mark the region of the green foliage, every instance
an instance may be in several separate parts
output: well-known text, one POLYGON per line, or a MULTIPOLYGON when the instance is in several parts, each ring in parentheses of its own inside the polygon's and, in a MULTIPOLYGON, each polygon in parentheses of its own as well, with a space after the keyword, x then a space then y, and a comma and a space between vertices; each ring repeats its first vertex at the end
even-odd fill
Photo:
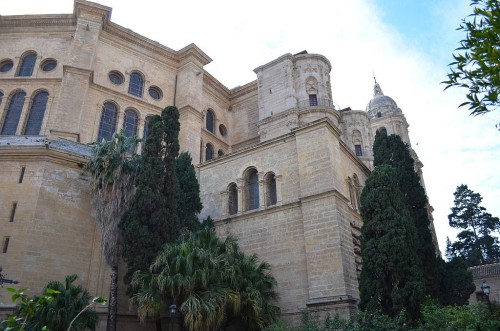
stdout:
POLYGON ((406 208, 410 212, 410 217, 417 230, 418 243, 416 248, 418 257, 417 260, 424 276, 425 282, 426 294, 436 298, 439 292, 438 287, 440 276, 438 273, 438 263, 436 257, 436 250, 429 227, 430 223, 428 209, 427 210, 428 201, 425 191, 420 182, 420 177, 415 171, 415 162, 411 155, 410 149, 408 145, 404 143, 398 135, 394 135, 387 136, 386 131, 377 132, 374 144, 374 167, 385 164, 392 166, 396 171, 396 179, 398 187, 402 194, 406 208))
POLYGON ((175 169, 176 175, 179 185, 179 199, 177 212, 181 225, 190 229, 196 229, 200 228, 200 224, 196 215, 202 210, 202 204, 200 198, 200 190, 198 181, 196 177, 195 171, 190 154, 187 152, 182 152, 176 160, 176 165, 175 169))
POLYGON ((436 303, 430 303, 423 306, 422 313, 422 321, 420 326, 417 330, 423 331, 428 330, 459 331, 469 330, 472 331, 476 330, 487 331, 496 331, 500 329, 500 319, 491 313, 487 304, 481 303, 472 305, 439 307, 436 303))
POLYGON ((403 196, 398 187, 396 172, 393 167, 386 165, 380 165, 374 170, 365 183, 365 187, 361 195, 361 215, 363 219, 361 249, 363 264, 360 279, 360 308, 371 313, 377 312, 391 316, 396 316, 402 309, 406 309, 414 320, 417 316, 424 292, 424 285, 422 272, 417 263, 417 232, 404 203, 403 196))
POLYGON ((258 262, 256 256, 244 256, 233 237, 228 237, 223 241, 218 239, 213 228, 206 227, 196 233, 185 233, 177 243, 164 246, 151 268, 151 272, 135 272, 132 283, 141 289, 131 298, 131 302, 137 306, 141 318, 151 315, 156 316, 173 302, 180 307, 183 323, 190 330, 208 330, 215 329, 229 322, 231 318, 236 318, 244 325, 246 330, 258 330, 273 321, 277 313, 277 308, 271 305, 268 301, 277 297, 274 291, 275 279, 269 274, 269 264, 258 262))
POLYGON ((454 61, 450 63, 451 71, 448 75, 448 80, 441 82, 446 85, 446 89, 453 86, 461 87, 468 90, 466 96, 468 101, 464 102, 459 106, 469 106, 472 115, 480 115, 497 109, 499 105, 500 81, 500 5, 498 0, 471 0, 472 14, 463 19, 458 30, 466 32, 466 37, 460 41, 460 47, 456 48, 457 53, 453 55, 454 61))
POLYGON ((453 257, 450 261, 446 262, 440 258, 439 262, 441 270, 440 274, 442 275, 440 286, 439 302, 442 306, 453 305, 451 306, 457 305, 458 306, 467 304, 470 296, 474 292, 475 288, 473 281, 472 273, 468 269, 468 267, 464 259, 460 257, 453 257))
POLYGON ((18 290, 11 288, 6 289, 12 293, 12 302, 17 303, 13 314, 4 320, 0 320, 0 324, 2 330, 21 331, 37 331, 41 330, 60 331, 75 331, 87 329, 95 330, 98 322, 98 316, 92 308, 98 303, 103 304, 107 301, 101 297, 96 297, 92 298, 84 287, 72 285, 77 278, 77 275, 66 276, 64 286, 61 282, 53 281, 49 282, 45 288, 43 294, 39 296, 31 297, 24 293, 25 289, 18 290))
POLYGON ((454 206, 448 216, 450 226, 462 230, 457 236, 458 240, 447 247, 447 255, 452 256, 460 256, 466 259, 469 266, 476 266, 482 264, 494 263, 500 260, 500 247, 498 239, 500 224, 499 218, 487 213, 485 208, 480 205, 482 199, 481 195, 469 189, 465 184, 458 186, 454 194, 454 206))

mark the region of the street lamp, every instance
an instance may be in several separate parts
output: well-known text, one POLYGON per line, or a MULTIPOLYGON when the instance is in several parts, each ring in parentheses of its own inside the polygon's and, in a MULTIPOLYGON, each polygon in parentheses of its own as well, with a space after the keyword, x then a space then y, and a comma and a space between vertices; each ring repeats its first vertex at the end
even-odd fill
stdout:
POLYGON ((4 275, 2 273, 2 267, 0 267, 0 286, 4 284, 4 283, 11 284, 17 284, 20 283, 16 280, 12 280, 4 278, 4 275))
POLYGON ((176 304, 174 303, 172 303, 169 307, 169 317, 171 318, 170 322, 171 328, 172 331, 174 327, 174 317, 175 319, 178 315, 178 309, 176 304))

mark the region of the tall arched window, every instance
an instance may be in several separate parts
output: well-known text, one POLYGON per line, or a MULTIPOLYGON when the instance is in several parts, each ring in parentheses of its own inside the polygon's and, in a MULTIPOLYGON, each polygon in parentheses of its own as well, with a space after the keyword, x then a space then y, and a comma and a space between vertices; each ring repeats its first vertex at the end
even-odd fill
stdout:
POLYGON ((22 57, 18 71, 16 76, 24 77, 28 77, 32 75, 36 60, 37 56, 37 54, 33 52, 30 52, 22 57))
POLYGON ((247 210, 259 209, 259 191, 258 174, 256 169, 251 169, 247 172, 245 185, 246 189, 246 204, 247 210))
POLYGON ((213 111, 214 110, 209 109, 207 110, 206 119, 206 129, 211 132, 214 133, 215 123, 215 115, 213 111))
POLYGON ((15 135, 16 133, 20 118, 23 107, 26 94, 24 91, 20 91, 11 96, 2 128, 0 135, 15 135))
POLYGON ((238 195, 237 186, 235 183, 231 183, 228 187, 228 211, 229 215, 233 215, 237 214, 238 210, 238 195))
POLYGON ((130 79, 128 93, 135 96, 141 97, 143 96, 144 84, 144 79, 142 75, 140 73, 136 72, 132 72, 130 75, 130 79))
POLYGON ((266 205, 269 206, 276 205, 277 201, 276 183, 276 179, 274 174, 271 173, 266 176, 266 181, 265 179, 266 185, 266 205))
POLYGON ((209 143, 206 144, 205 155, 205 160, 208 161, 212 159, 213 157, 214 151, 213 146, 209 143))
POLYGON ((98 134, 98 141, 101 141, 102 139, 109 140, 113 137, 112 136, 116 129, 117 115, 118 111, 117 107, 114 103, 110 102, 106 102, 103 106, 101 116, 98 134))
POLYGON ((136 135, 137 135, 138 120, 138 116, 136 112, 135 111, 131 109, 127 109, 125 112, 124 117, 123 127, 125 136, 130 137, 136 135))
POLYGON ((24 135, 39 135, 43 121, 46 109, 48 97, 49 96, 48 92, 43 91, 36 94, 33 100, 26 125, 24 135))

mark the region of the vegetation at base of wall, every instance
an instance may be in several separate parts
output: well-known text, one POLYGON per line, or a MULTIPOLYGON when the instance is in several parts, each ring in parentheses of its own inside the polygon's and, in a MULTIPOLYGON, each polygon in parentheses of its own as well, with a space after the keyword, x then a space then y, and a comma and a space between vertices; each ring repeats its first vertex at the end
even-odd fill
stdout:
POLYGON ((320 323, 313 321, 310 315, 306 313, 302 314, 301 326, 292 327, 281 321, 272 324, 263 330, 266 331, 379 331, 462 331, 467 330, 496 331, 500 329, 500 307, 494 304, 489 305, 485 303, 481 303, 461 306, 450 306, 440 307, 436 302, 428 302, 422 306, 421 319, 413 324, 409 323, 403 310, 399 315, 392 318, 386 315, 374 314, 363 312, 358 313, 348 320, 340 318, 338 315, 332 316, 329 315, 320 323))
POLYGON ((274 289, 276 282, 270 272, 270 265, 264 262, 259 262, 256 255, 247 256, 241 251, 234 237, 228 237, 223 240, 218 238, 213 228, 206 227, 195 233, 184 233, 177 243, 164 246, 152 265, 149 272, 139 271, 134 274, 132 284, 138 286, 139 291, 132 296, 131 302, 138 307, 139 316, 143 319, 149 316, 156 316, 174 303, 179 309, 181 324, 191 331, 214 330, 235 323, 246 330, 260 330, 274 321, 280 309, 269 302, 277 298, 277 294, 274 289))
POLYGON ((86 289, 79 285, 72 284, 77 278, 76 274, 65 277, 65 284, 55 281, 50 281, 45 287, 42 295, 31 297, 25 294, 26 289, 17 290, 13 288, 9 288, 6 290, 12 294, 12 300, 16 305, 13 314, 4 320, 0 320, 0 326, 2 330, 9 331, 68 331, 66 330, 76 331, 88 329, 95 330, 99 319, 94 308, 96 304, 103 304, 107 301, 101 297, 91 297, 86 289))
POLYGON ((454 207, 450 208, 452 212, 448 216, 450 227, 462 230, 457 236, 457 241, 452 243, 447 239, 446 255, 449 259, 460 257, 464 259, 468 266, 475 266, 493 263, 500 261, 500 245, 498 237, 500 236, 500 221, 498 217, 494 217, 486 211, 485 207, 480 206, 482 199, 481 195, 469 189, 467 185, 462 184, 458 186, 454 194, 454 207))

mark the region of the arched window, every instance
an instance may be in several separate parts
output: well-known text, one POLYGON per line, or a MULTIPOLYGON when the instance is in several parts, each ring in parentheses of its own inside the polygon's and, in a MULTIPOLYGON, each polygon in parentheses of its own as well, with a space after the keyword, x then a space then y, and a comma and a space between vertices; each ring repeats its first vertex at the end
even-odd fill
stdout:
POLYGON ((259 209, 259 191, 258 174, 256 169, 251 169, 247 172, 245 184, 246 190, 246 209, 248 210, 259 209))
POLYGON ((377 132, 382 132, 380 133, 384 132, 387 136, 387 129, 384 127, 379 127, 381 128, 377 129, 377 132))
POLYGON ((271 173, 266 176, 266 205, 269 206, 276 205, 277 201, 276 183, 276 179, 274 174, 271 173))
POLYGON ((26 94, 24 91, 20 91, 11 96, 10 100, 4 120, 0 135, 15 135, 16 133, 20 118, 23 107, 26 94))
POLYGON ((208 161, 212 159, 213 159, 214 150, 212 145, 209 143, 206 144, 205 155, 205 160, 208 161))
POLYGON ((144 79, 142 75, 140 73, 136 72, 132 72, 130 75, 130 79, 128 93, 135 96, 142 97, 143 95, 144 83, 144 79))
POLYGON ((213 111, 214 110, 209 109, 207 110, 206 119, 206 129, 211 132, 214 133, 215 123, 215 115, 213 111))
POLYGON ((218 157, 221 157, 225 155, 224 151, 221 149, 219 149, 218 152, 218 157))
POLYGON ((142 141, 142 148, 144 148, 144 145, 149 133, 149 121, 151 120, 152 116, 148 116, 145 118, 144 127, 142 141))
POLYGON ((116 129, 117 115, 118 111, 117 107, 114 103, 110 102, 106 102, 103 106, 101 116, 98 134, 98 141, 101 141, 102 139, 109 140, 113 137, 112 136, 116 129))
POLYGON ((36 60, 37 56, 37 54, 33 52, 32 52, 23 56, 20 62, 20 65, 16 76, 24 77, 28 77, 32 75, 36 60))
POLYGON ((352 135, 352 142, 355 148, 355 152, 356 156, 362 156, 362 139, 361 132, 358 130, 353 130, 352 135))
POLYGON ((127 109, 125 112, 124 117, 123 127, 125 136, 130 137, 136 135, 137 135, 138 120, 138 116, 136 112, 135 111, 131 109, 127 109))
POLYGON ((49 95, 48 92, 43 91, 36 94, 33 100, 26 125, 24 135, 39 135, 43 121, 49 95))
POLYGON ((229 215, 233 215, 237 214, 238 210, 238 192, 237 187, 235 183, 231 183, 228 187, 228 211, 229 215))

